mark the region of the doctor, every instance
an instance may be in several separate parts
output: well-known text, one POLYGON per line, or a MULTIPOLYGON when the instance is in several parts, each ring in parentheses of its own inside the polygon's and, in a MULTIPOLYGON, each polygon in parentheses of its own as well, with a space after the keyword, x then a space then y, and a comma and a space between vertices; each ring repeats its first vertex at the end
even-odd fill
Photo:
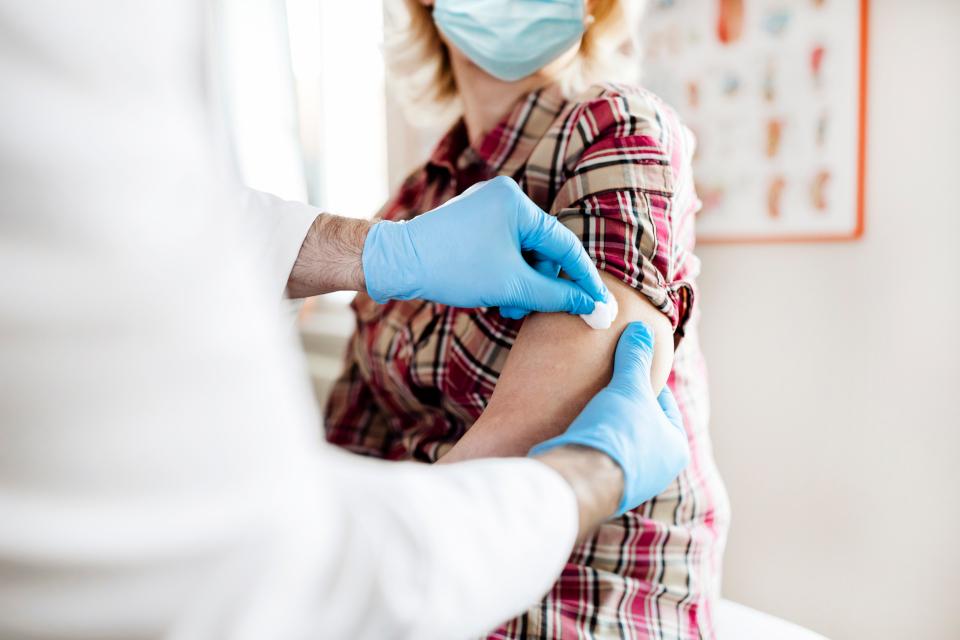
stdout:
POLYGON ((671 481, 687 461, 686 441, 670 397, 655 398, 649 384, 650 334, 641 324, 627 328, 618 347, 613 378, 562 436, 537 447, 527 459, 484 460, 442 467, 369 461, 341 453, 316 440, 318 420, 299 351, 274 306, 285 282, 292 295, 365 288, 378 300, 418 297, 461 306, 507 305, 542 311, 588 312, 606 293, 575 237, 529 203, 509 181, 496 180, 407 225, 350 221, 260 194, 239 193, 209 132, 217 126, 204 72, 204 14, 192 0, 143 3, 101 0, 73 9, 53 0, 1 0, 0 5, 0 394, 0 638, 458 638, 478 635, 534 603, 557 577, 574 542, 604 519, 647 500, 671 481), (528 268, 519 251, 535 251, 560 263, 572 280, 547 279, 528 268))

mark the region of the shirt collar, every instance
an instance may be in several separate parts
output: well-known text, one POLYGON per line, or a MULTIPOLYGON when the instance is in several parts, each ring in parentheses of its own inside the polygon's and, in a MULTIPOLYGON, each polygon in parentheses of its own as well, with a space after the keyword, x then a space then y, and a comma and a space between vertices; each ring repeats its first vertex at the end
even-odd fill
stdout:
POLYGON ((490 175, 505 175, 514 176, 526 163, 535 146, 539 143, 566 104, 558 85, 549 85, 524 96, 513 106, 507 116, 488 133, 477 147, 469 146, 465 125, 462 118, 447 132, 434 149, 427 164, 447 171, 455 176, 461 171, 480 164, 490 175))

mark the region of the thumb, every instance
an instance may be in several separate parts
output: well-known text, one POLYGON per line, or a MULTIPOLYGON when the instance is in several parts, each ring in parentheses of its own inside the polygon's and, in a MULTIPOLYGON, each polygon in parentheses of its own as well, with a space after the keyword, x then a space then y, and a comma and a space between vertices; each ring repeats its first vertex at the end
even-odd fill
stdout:
POLYGON ((593 311, 595 304, 594 300, 582 289, 577 285, 569 281, 543 274, 532 268, 528 268, 523 277, 523 299, 517 301, 513 306, 519 306, 531 311, 546 312, 564 312, 572 314, 588 314, 593 311))
POLYGON ((653 360, 654 336, 652 329, 643 322, 637 321, 627 325, 620 337, 615 354, 613 379, 611 383, 624 388, 632 392, 638 392, 644 388, 650 386, 650 372, 653 360))

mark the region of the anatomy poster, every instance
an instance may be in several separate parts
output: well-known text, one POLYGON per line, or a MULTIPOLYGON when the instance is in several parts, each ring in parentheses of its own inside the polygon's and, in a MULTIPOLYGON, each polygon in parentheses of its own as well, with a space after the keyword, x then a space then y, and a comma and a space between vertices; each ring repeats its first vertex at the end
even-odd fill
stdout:
POLYGON ((699 194, 705 204, 698 221, 699 238, 705 241, 744 240, 841 239, 858 237, 862 229, 862 136, 864 75, 861 58, 866 49, 866 0, 651 0, 643 23, 642 38, 645 53, 644 84, 676 108, 698 139, 694 170, 699 194))

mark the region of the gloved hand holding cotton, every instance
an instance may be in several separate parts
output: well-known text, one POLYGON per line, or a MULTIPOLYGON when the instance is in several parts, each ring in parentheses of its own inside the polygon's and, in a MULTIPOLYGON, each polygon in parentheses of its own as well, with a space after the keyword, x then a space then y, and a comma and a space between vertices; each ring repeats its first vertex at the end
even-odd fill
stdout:
POLYGON ((530 200, 513 179, 501 176, 479 183, 439 207, 405 222, 379 221, 368 232, 362 252, 362 264, 368 294, 376 301, 422 299, 463 308, 500 307, 506 317, 519 318, 532 311, 582 313, 595 308, 596 301, 609 296, 597 270, 577 236, 530 200), (537 257, 542 263, 551 265, 550 273, 530 266, 524 254, 537 257), (561 270, 570 280, 557 277, 561 270))

